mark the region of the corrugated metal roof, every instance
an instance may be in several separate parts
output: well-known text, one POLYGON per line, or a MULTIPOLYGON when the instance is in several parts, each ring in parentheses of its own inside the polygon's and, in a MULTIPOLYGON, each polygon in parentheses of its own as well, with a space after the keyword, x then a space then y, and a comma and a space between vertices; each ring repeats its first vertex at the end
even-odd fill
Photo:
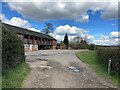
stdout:
POLYGON ((33 31, 23 28, 22 28, 15 26, 3 23, 2 24, 2 29, 6 29, 13 32, 20 34, 33 36, 37 37, 44 38, 52 39, 58 41, 56 39, 48 35, 38 32, 33 31))

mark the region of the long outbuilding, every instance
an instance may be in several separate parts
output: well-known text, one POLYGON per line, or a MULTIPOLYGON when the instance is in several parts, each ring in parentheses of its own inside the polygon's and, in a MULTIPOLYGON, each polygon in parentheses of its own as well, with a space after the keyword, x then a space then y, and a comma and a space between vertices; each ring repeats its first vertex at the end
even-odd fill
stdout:
POLYGON ((47 49, 50 48, 48 49, 52 48, 50 49, 55 49, 56 47, 57 40, 49 35, 44 34, 40 32, 37 32, 33 31, 23 28, 7 24, 3 23, 2 24, 2 29, 4 29, 9 30, 9 31, 17 34, 20 39, 21 39, 24 44, 24 47, 25 51, 35 51, 43 49, 47 49))

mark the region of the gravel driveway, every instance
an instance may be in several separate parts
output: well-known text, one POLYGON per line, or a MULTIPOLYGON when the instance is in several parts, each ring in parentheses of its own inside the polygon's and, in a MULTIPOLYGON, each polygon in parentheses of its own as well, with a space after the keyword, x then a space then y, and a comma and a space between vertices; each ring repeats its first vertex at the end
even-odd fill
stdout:
POLYGON ((26 55, 26 61, 30 66, 32 69, 32 70, 28 77, 25 79, 23 87, 26 88, 112 88, 110 87, 114 88, 114 86, 113 86, 105 80, 97 76, 96 75, 92 70, 76 57, 75 53, 79 51, 77 50, 39 50, 41 51, 27 52, 26 55))

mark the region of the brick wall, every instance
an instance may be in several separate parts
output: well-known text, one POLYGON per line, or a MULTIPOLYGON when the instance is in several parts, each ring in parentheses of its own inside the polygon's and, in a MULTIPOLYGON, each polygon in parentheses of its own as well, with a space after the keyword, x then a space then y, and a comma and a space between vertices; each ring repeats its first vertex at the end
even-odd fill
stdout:
POLYGON ((56 41, 54 40, 52 40, 52 46, 54 50, 56 47, 56 41))

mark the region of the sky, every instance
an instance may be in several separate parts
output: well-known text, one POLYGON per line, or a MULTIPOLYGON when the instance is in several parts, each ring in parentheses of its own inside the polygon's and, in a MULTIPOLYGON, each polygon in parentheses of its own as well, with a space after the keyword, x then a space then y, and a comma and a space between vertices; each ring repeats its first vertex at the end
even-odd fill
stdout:
POLYGON ((77 1, 71 2, 59 0, 56 2, 57 1, 50 2, 46 0, 45 1, 33 0, 35 1, 31 0, 29 2, 25 2, 25 0, 20 0, 19 2, 4 0, 2 2, 2 11, 0 14, 0 18, 2 21, 2 22, 16 26, 24 28, 28 28, 26 29, 31 30, 38 32, 43 32, 44 26, 45 28, 45 23, 50 23, 52 24, 54 29, 48 34, 50 35, 57 39, 58 43, 59 42, 63 41, 64 37, 64 36, 67 32, 69 40, 71 43, 75 37, 81 37, 91 43, 99 45, 115 45, 120 44, 119 41, 119 36, 120 32, 118 30, 118 10, 119 6, 118 5, 118 1, 112 0, 106 1, 108 0, 100 1, 102 2, 93 0, 90 2, 89 2, 86 0, 77 1))

